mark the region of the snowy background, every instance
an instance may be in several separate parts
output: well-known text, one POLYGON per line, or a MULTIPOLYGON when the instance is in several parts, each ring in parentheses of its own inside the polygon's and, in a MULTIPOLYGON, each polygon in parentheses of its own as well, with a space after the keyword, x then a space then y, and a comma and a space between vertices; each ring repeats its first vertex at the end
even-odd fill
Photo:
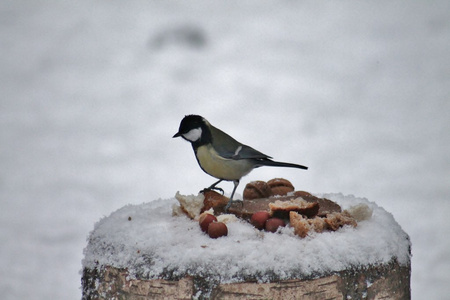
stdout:
MULTIPOLYGON (((292 181, 296 188, 316 193, 339 192, 367 198, 390 211, 412 240, 412 299, 450 299, 450 227, 447 220, 450 213, 450 100, 450 2, 348 1, 221 1, 30 1, 3 0, 0 5, 0 293, 4 299, 81 299, 80 272, 86 239, 96 221, 128 203, 139 203, 173 197, 177 190, 185 194, 195 193, 215 180, 199 170, 189 143, 172 138, 184 114, 197 113, 238 139, 279 160, 308 165, 309 171, 262 167, 241 180, 240 193, 248 181, 284 177, 292 181)), ((223 183, 222 187, 231 192, 232 183, 223 183)))

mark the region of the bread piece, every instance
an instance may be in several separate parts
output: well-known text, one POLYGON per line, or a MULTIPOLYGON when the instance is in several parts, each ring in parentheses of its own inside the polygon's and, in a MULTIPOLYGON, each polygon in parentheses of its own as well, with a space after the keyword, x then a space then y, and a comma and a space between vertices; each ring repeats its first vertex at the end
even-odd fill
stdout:
MULTIPOLYGON (((175 197, 178 201, 180 203, 180 207, 183 212, 184 213, 189 217, 192 219, 198 219, 199 216, 202 209, 204 205, 204 195, 200 194, 196 196, 192 195, 181 195, 178 191, 175 196, 175 197)), ((173 214, 177 214, 175 210, 173 210, 173 214)))
POLYGON ((310 231, 318 232, 320 233, 327 229, 327 225, 324 220, 324 219, 316 216, 316 217, 312 219, 308 219, 304 217, 300 214, 292 210, 289 214, 290 220, 290 224, 294 229, 294 233, 302 238, 306 237, 310 231))
POLYGON ((307 221, 315 232, 321 233, 328 228, 327 224, 323 218, 316 216, 315 218, 311 219, 307 219, 307 221))
POLYGON ((272 203, 269 203, 269 207, 272 215, 276 217, 283 218, 289 218, 289 211, 294 211, 299 213, 308 217, 312 217, 316 216, 319 210, 319 204, 316 202, 308 202, 299 197, 288 201, 284 201, 278 200, 272 203))
POLYGON ((355 227, 357 226, 357 223, 355 219, 346 211, 345 211, 341 213, 335 213, 327 214, 327 217, 324 219, 329 229, 335 231, 344 226, 345 225, 349 225, 355 227))
POLYGON ((364 203, 360 203, 347 209, 346 211, 358 222, 370 219, 372 217, 373 211, 368 205, 364 203))
POLYGON ((221 194, 211 190, 204 190, 204 191, 200 193, 204 195, 203 208, 202 207, 201 212, 206 211, 212 208, 212 210, 213 208, 215 213, 222 212, 227 204, 229 200, 230 199, 222 195, 221 194))

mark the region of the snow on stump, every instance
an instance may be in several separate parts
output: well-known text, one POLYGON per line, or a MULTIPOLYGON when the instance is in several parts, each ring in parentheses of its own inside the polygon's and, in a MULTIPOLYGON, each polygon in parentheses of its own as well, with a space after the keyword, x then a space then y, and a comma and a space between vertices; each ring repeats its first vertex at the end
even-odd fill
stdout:
MULTIPOLYGON (((344 215, 354 215, 357 224, 335 227, 325 224, 334 214, 323 209, 315 212, 324 220, 325 226, 318 229, 313 226, 316 222, 312 216, 302 216, 298 209, 295 217, 308 226, 309 230, 305 235, 289 224, 278 228, 275 232, 257 229, 247 220, 245 215, 255 211, 254 205, 259 201, 256 210, 265 210, 268 204, 258 200, 244 202, 239 219, 233 215, 218 215, 217 206, 210 210, 210 214, 216 213, 219 222, 225 222, 228 229, 228 235, 213 239, 200 229, 198 220, 199 214, 205 208, 194 203, 206 203, 203 194, 196 196, 184 196, 177 194, 176 199, 159 200, 139 205, 128 205, 100 220, 90 234, 84 255, 82 281, 83 299, 314 299, 410 299, 410 239, 388 212, 366 199, 338 194, 328 194, 318 198, 305 192, 303 198, 311 203, 320 199, 319 205, 326 206, 324 201, 335 202, 344 215), (192 213, 189 218, 185 213, 192 213)), ((297 194, 270 200, 290 201, 294 204, 303 205, 297 194)))

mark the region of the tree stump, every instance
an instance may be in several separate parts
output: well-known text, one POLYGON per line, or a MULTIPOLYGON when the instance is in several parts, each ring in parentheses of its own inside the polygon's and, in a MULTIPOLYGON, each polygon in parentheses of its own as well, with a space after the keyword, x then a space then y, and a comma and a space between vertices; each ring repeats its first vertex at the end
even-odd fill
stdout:
POLYGON ((304 239, 295 236, 288 227, 273 233, 260 232, 244 221, 229 224, 229 236, 213 240, 200 231, 197 222, 184 217, 172 217, 170 207, 175 203, 174 199, 155 201, 140 205, 128 205, 98 222, 90 235, 83 262, 82 286, 84 299, 249 299, 410 299, 410 244, 408 236, 395 221, 391 215, 373 203, 364 199, 336 194, 327 196, 344 207, 364 203, 373 207, 372 219, 361 222, 356 228, 345 227, 330 233, 315 233, 304 239))
POLYGON ((111 267, 105 267, 100 271, 96 269, 84 269, 82 281, 83 285, 83 299, 87 300, 94 299, 126 299, 133 300, 156 299, 192 299, 196 297, 212 299, 302 299, 306 300, 321 299, 384 299, 399 300, 410 299, 410 266, 401 266, 398 262, 394 261, 388 264, 380 266, 372 266, 361 269, 353 269, 339 272, 335 274, 313 279, 296 279, 264 283, 249 282, 225 284, 219 284, 210 290, 204 288, 203 279, 190 276, 174 281, 159 279, 148 280, 142 279, 128 279, 128 271, 111 267))

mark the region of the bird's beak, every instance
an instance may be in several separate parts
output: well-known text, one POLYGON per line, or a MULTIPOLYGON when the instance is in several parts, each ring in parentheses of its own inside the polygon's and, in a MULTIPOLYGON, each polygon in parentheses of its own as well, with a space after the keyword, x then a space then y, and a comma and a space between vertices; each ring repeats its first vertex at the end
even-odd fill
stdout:
POLYGON ((178 132, 171 138, 175 138, 178 137, 182 135, 180 132, 178 132))

